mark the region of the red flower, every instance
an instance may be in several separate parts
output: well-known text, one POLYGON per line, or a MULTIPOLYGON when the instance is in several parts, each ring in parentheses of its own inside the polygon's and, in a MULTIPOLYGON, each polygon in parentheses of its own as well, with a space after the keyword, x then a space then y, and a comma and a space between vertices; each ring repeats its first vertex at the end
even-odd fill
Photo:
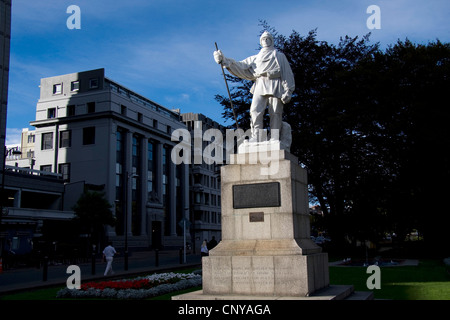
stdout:
POLYGON ((126 289, 149 289, 155 286, 165 283, 173 283, 179 281, 179 279, 173 279, 161 281, 157 281, 146 279, 141 279, 137 280, 115 281, 91 282, 86 283, 81 286, 81 290, 87 290, 91 288, 103 290, 106 288, 121 290, 126 289))

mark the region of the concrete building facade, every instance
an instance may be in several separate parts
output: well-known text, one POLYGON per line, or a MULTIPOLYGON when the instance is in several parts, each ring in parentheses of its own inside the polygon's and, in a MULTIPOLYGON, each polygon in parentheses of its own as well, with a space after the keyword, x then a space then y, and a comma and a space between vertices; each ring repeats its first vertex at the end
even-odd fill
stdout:
MULTIPOLYGON (((126 232, 129 247, 165 247, 182 246, 183 230, 178 226, 178 222, 187 216, 189 205, 188 175, 189 171, 187 165, 174 165, 171 160, 171 151, 176 142, 171 142, 171 134, 173 130, 186 127, 181 120, 180 115, 150 100, 106 77, 104 68, 41 79, 39 100, 36 107, 36 120, 29 123, 35 127, 34 138, 34 169, 62 174, 67 189, 82 183, 85 188, 103 191, 112 206, 118 222, 116 226, 108 228, 107 235, 119 247, 126 232)), ((75 196, 65 207, 76 200, 75 196)))
MULTIPOLYGON (((189 179, 190 201, 190 219, 193 224, 191 230, 191 234, 195 241, 194 245, 196 250, 200 248, 201 244, 204 240, 210 241, 214 237, 218 242, 221 238, 221 196, 220 169, 221 163, 206 164, 203 160, 201 164, 197 164, 192 161, 189 167, 190 173, 189 179)), ((182 119, 193 138, 194 134, 194 130, 200 130, 202 134, 209 129, 218 129, 225 135, 225 127, 202 114, 194 113, 182 113, 182 119)), ((208 142, 203 141, 202 151, 205 147, 208 142)), ((223 154, 226 155, 225 148, 223 154)), ((194 149, 191 153, 194 154, 194 149)), ((225 158, 222 162, 225 163, 225 158)))
POLYGON ((11 30, 11 0, 0 0, 0 168, 4 168, 5 154, 5 145, 6 129, 7 109, 8 93, 9 71, 11 30))

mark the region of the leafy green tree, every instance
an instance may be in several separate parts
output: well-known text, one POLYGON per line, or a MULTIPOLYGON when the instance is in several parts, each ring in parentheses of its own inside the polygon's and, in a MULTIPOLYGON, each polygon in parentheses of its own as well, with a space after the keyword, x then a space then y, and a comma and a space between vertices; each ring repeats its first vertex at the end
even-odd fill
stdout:
POLYGON ((106 225, 115 226, 116 220, 111 210, 112 206, 107 200, 103 193, 87 191, 82 194, 73 208, 76 216, 73 220, 79 227, 81 232, 84 232, 89 234, 91 238, 91 243, 96 245, 103 241, 106 225))

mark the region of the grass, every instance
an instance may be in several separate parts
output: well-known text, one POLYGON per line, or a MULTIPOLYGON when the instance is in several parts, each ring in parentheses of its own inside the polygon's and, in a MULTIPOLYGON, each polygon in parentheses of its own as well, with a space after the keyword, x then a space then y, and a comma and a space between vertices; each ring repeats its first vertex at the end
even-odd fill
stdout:
POLYGON ((22 292, 21 292, 0 296, 0 300, 57 300, 56 297, 57 292, 61 289, 63 288, 61 287, 49 287, 51 288, 40 289, 22 292))
MULTIPOLYGON (((373 289, 375 299, 410 300, 450 300, 450 275, 448 271, 441 260, 421 260, 418 266, 409 266, 381 267, 381 289, 373 289)), ((366 284, 367 279, 371 274, 366 273, 367 268, 363 267, 329 267, 330 283, 334 285, 342 284, 346 285, 350 284, 354 285, 355 290, 364 291, 368 290, 366 284)), ((55 297, 57 292, 62 287, 54 287, 50 288, 42 289, 1 296, 0 300, 57 300, 55 297)), ((171 296, 202 289, 199 287, 195 287, 181 292, 177 292, 153 298, 151 300, 170 300, 171 296)), ((188 273, 193 271, 193 269, 178 271, 188 273)))
MULTIPOLYGON (((375 299, 410 300, 450 300, 450 276, 441 260, 423 260, 416 266, 381 267, 381 289, 373 289, 375 299)), ((330 267, 330 284, 353 284, 356 290, 367 291, 366 281, 371 274, 366 273, 367 268, 361 267, 330 267)))

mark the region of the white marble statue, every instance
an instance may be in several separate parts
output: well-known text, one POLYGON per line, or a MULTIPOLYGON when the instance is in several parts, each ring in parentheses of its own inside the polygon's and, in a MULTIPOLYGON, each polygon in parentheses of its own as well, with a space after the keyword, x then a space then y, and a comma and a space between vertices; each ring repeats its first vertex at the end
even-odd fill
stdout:
POLYGON ((271 135, 271 139, 283 139, 282 134, 283 130, 282 119, 283 106, 290 101, 293 92, 295 88, 295 83, 293 74, 291 68, 285 55, 274 48, 274 42, 273 37, 269 32, 265 31, 260 38, 260 43, 262 48, 258 54, 249 57, 239 62, 233 59, 225 57, 219 49, 214 52, 214 58, 217 63, 222 65, 233 75, 243 79, 254 81, 251 91, 253 97, 250 109, 251 123, 251 136, 248 142, 257 142, 261 141, 263 125, 263 117, 267 106, 269 110, 270 122, 270 130, 279 130, 277 135, 271 135))

